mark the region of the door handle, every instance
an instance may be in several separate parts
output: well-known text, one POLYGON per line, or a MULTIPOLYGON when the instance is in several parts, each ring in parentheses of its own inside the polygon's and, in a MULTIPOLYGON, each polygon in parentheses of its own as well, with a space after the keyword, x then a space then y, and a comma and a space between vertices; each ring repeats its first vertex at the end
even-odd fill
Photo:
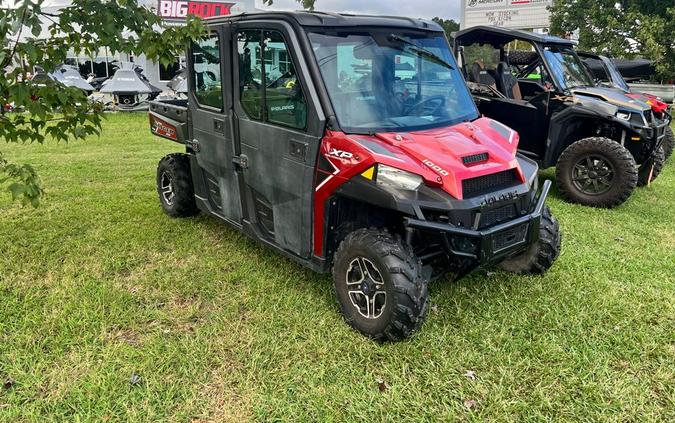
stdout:
POLYGON ((198 140, 194 139, 192 140, 188 140, 186 141, 186 145, 196 153, 199 153, 200 151, 200 144, 198 140))
POLYGON ((291 139, 289 143, 290 155, 295 158, 305 161, 307 152, 308 145, 307 143, 291 139))
POLYGON ((248 157, 245 155, 241 155, 239 156, 234 156, 232 160, 233 163, 238 166, 242 169, 247 169, 249 168, 249 164, 248 157))
POLYGON ((219 119, 214 119, 213 123, 214 125, 214 132, 224 134, 224 121, 219 119))

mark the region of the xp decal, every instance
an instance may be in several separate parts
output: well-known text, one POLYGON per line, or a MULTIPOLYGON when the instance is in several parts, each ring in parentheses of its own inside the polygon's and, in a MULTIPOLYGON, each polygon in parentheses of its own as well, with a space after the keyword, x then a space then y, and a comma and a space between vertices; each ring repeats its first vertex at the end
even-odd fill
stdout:
POLYGON ((339 150, 334 148, 332 148, 329 153, 330 156, 342 159, 350 159, 354 157, 353 153, 348 152, 339 150))

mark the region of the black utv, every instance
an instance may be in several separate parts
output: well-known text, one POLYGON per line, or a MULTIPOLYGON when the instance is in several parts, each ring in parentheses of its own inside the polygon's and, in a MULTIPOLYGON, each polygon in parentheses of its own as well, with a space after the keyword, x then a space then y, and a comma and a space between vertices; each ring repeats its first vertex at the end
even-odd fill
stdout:
POLYGON ((518 131, 521 137, 519 152, 538 162, 542 169, 557 166, 557 185, 562 196, 569 201, 595 207, 615 207, 626 201, 637 186, 647 185, 656 177, 664 159, 662 144, 671 117, 659 119, 649 105, 613 89, 598 87, 575 51, 573 42, 556 37, 525 31, 494 27, 478 26, 458 32, 455 38, 455 49, 472 93, 481 113, 499 121, 518 131))
POLYGON ((212 35, 190 46, 187 55, 188 94, 186 100, 154 101, 150 107, 150 123, 153 134, 185 145, 185 154, 171 154, 160 161, 157 173, 157 187, 162 208, 171 216, 186 217, 201 211, 215 217, 303 265, 320 272, 332 272, 336 297, 346 321, 365 335, 378 340, 398 341, 418 331, 429 309, 427 282, 449 272, 457 279, 480 266, 496 266, 515 273, 543 274, 553 265, 561 249, 559 225, 545 204, 551 181, 539 184, 537 164, 517 153, 518 133, 500 123, 480 115, 466 86, 441 27, 433 22, 403 18, 375 17, 302 12, 274 12, 219 18, 207 21, 212 35))
MULTIPOLYGON (((655 115, 658 119, 665 120, 671 119, 670 112, 670 105, 661 98, 648 93, 633 91, 624 78, 623 73, 636 77, 646 73, 653 72, 651 62, 642 60, 630 61, 620 61, 617 65, 614 60, 607 57, 588 52, 578 52, 578 54, 591 73, 595 78, 595 82, 600 86, 614 89, 626 94, 628 97, 642 101, 650 105, 655 115)), ((670 127, 667 127, 663 144, 666 160, 671 156, 675 147, 675 135, 670 127)))

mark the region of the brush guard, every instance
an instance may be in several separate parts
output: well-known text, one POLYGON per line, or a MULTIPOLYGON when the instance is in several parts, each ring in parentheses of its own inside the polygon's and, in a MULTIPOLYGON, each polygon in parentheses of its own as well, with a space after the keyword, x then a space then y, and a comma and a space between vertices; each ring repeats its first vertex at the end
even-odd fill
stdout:
POLYGON ((453 225, 410 218, 406 218, 404 224, 408 230, 416 230, 429 233, 440 234, 446 253, 460 257, 475 260, 478 265, 489 265, 498 263, 525 250, 538 240, 540 223, 546 200, 552 184, 550 180, 545 180, 535 206, 531 213, 508 222, 497 225, 483 230, 475 230, 457 227, 453 225))

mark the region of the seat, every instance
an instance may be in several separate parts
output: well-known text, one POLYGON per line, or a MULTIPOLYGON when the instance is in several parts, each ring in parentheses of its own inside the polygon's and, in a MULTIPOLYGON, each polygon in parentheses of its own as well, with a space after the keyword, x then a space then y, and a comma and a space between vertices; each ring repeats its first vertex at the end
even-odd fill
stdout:
POLYGON ((472 67, 470 78, 471 82, 472 82, 495 87, 495 80, 488 72, 485 68, 482 63, 476 61, 472 67))
POLYGON ((510 66, 505 62, 500 62, 497 66, 496 82, 498 90, 508 98, 518 100, 522 100, 522 96, 517 78, 512 73, 510 66))

